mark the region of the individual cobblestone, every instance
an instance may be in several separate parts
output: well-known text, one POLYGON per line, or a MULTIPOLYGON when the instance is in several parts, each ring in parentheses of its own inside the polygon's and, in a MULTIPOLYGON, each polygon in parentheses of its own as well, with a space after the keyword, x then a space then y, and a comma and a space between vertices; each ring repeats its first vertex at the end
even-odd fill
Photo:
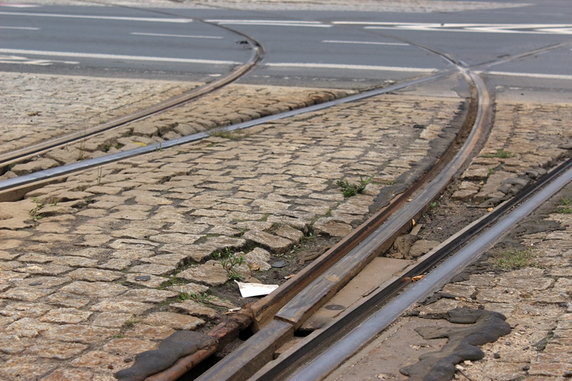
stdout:
MULTIPOLYGON (((37 201, 20 206, 35 209, 36 217, 25 226, 5 226, 0 233, 14 243, 2 249, 2 284, 0 298, 0 325, 11 335, 63 343, 83 344, 90 347, 73 346, 77 353, 65 353, 58 358, 50 358, 42 373, 29 376, 53 380, 59 377, 107 378, 129 362, 142 346, 109 350, 110 343, 123 339, 155 342, 169 335, 176 329, 198 328, 218 310, 235 307, 235 302, 215 297, 209 293, 214 284, 227 284, 232 270, 252 282, 262 277, 272 258, 314 232, 314 224, 321 219, 349 226, 362 222, 385 183, 399 182, 402 175, 409 179, 417 160, 442 147, 421 136, 422 129, 411 126, 447 125, 458 111, 461 101, 457 99, 388 95, 337 107, 331 110, 259 126, 234 136, 214 136, 197 143, 160 151, 68 177, 64 183, 52 184, 29 193, 26 197, 37 201), (370 177, 367 193, 344 199, 336 183, 339 178, 355 182, 370 177), (225 268, 216 252, 244 256, 244 263, 225 268), (352 125, 341 122, 351 117, 352 125)), ((0 377, 14 379, 17 372, 25 373, 38 352, 35 341, 24 341, 3 355, 9 366, 0 370, 0 377), (26 352, 30 362, 12 359, 11 353, 26 352)))

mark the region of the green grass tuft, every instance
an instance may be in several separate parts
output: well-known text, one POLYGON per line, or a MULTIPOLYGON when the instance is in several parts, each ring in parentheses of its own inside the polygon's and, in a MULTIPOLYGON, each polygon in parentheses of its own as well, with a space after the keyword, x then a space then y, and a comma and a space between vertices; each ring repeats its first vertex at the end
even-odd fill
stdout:
POLYGON ((495 153, 489 154, 484 155, 484 157, 491 158, 504 158, 502 159, 510 158, 514 156, 514 153, 507 151, 503 149, 497 149, 495 153))
POLYGON ((493 265, 503 270, 513 270, 533 266, 536 264, 535 260, 536 254, 533 250, 529 249, 522 249, 513 248, 500 251, 494 254, 492 260, 493 265))
POLYGON ((556 212, 562 214, 572 214, 572 199, 564 198, 563 198, 557 208, 556 212))
POLYGON ((363 192, 368 184, 372 181, 371 177, 364 179, 360 179, 359 183, 351 183, 346 180, 339 180, 335 183, 340 189, 344 197, 348 198, 354 196, 363 192))

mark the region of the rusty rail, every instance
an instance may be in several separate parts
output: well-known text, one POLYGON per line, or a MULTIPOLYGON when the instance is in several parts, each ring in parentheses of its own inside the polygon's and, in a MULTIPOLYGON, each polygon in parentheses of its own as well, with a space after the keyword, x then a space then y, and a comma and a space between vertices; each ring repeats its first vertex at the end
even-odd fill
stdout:
POLYGON ((572 181, 572 159, 569 159, 541 178, 538 182, 523 189, 512 199, 500 205, 493 211, 464 228, 424 257, 422 261, 413 265, 401 276, 382 289, 373 294, 332 323, 311 335, 300 344, 283 353, 278 359, 269 363, 249 379, 253 381, 304 380, 321 380, 388 326, 408 308, 440 287, 474 261, 521 220, 561 189, 572 181), (429 272, 415 284, 408 281, 413 275, 429 272), (398 291, 402 291, 397 297, 393 298, 398 291))

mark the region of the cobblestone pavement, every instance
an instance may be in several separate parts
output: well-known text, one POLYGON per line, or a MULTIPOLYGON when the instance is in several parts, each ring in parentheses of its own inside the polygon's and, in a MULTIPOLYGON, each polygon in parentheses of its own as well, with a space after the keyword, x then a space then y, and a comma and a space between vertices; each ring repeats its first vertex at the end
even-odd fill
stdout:
POLYGON ((160 151, 69 177, 65 183, 53 184, 29 193, 23 201, 1 204, 0 235, 1 240, 0 323, 5 334, 0 340, 0 356, 4 362, 0 377, 9 380, 107 380, 118 370, 129 366, 135 354, 148 349, 175 330, 207 327, 222 313, 242 301, 230 279, 239 276, 246 280, 281 282, 283 274, 271 269, 271 262, 284 259, 288 265, 284 271, 293 271, 297 265, 292 250, 296 245, 325 236, 343 236, 366 215, 385 184, 399 183, 420 169, 415 164, 440 151, 449 136, 444 129, 455 117, 462 102, 458 99, 389 95, 337 107, 333 110, 266 124, 241 133, 213 136, 198 143, 160 151), (336 183, 343 178, 353 183, 372 178, 364 193, 345 199, 336 183))
POLYGON ((88 77, 11 73, 3 72, 0 83, 2 118, 0 125, 0 153, 41 142, 49 138, 91 127, 109 120, 138 110, 197 87, 196 83, 160 81, 144 81, 124 79, 108 79, 88 77))
MULTIPOLYGON (((46 140, 87 127, 92 127, 126 113, 138 111, 196 86, 190 84, 178 85, 156 81, 127 81, 64 77, 56 81, 55 77, 19 74, 3 85, 8 95, 4 101, 7 107, 6 122, 0 126, 3 131, 1 149, 7 150, 46 140), (16 85, 20 80, 28 85, 23 94, 16 85), (48 99, 45 111, 29 111, 42 107, 41 99, 48 99), (140 95, 156 91, 155 86, 160 93, 147 97, 140 95), (108 87, 114 84, 119 86, 114 91, 108 87), (83 115, 79 121, 75 121, 77 114, 83 115), (10 103, 20 96, 22 101, 10 103), (31 97, 24 96, 29 92, 34 93, 31 97), (110 112, 104 112, 106 107, 111 108, 110 112), (168 86, 166 91, 160 86, 168 86)), ((322 102, 350 94, 352 91, 245 85, 230 85, 222 92, 214 92, 190 103, 91 137, 87 140, 66 146, 13 165, 0 178, 9 178, 77 161, 135 148, 158 142, 286 111, 322 102)))
MULTIPOLYGON (((443 326, 443 320, 438 319, 457 306, 496 311, 505 315, 513 331, 494 342, 481 346, 486 356, 480 361, 466 361, 458 366, 455 379, 496 381, 507 380, 563 380, 572 377, 572 328, 571 288, 572 264, 572 187, 569 186, 539 213, 530 217, 514 233, 491 249, 478 264, 472 266, 463 275, 447 285, 425 304, 416 306, 412 315, 421 317, 404 317, 345 366, 330 376, 329 380, 349 379, 355 377, 365 380, 385 379, 398 380, 407 378, 399 373, 399 368, 417 361, 421 354, 439 350, 445 343, 445 339, 425 340, 413 330, 421 326, 443 326), (391 343, 391 353, 386 352, 391 343)), ((493 129, 485 146, 451 192, 455 201, 440 200, 441 204, 429 217, 421 220, 427 231, 419 235, 423 238, 439 237, 439 230, 451 232, 445 224, 455 225, 459 215, 472 213, 466 207, 490 208, 510 196, 532 179, 544 173, 560 157, 569 153, 572 146, 572 134, 566 122, 570 117, 570 104, 499 103, 493 129)))

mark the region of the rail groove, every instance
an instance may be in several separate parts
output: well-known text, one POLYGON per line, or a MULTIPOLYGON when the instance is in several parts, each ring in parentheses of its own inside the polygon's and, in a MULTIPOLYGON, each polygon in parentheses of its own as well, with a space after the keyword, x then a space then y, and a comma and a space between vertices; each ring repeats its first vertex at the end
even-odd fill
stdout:
POLYGON ((276 360, 268 364, 249 379, 258 381, 275 380, 321 380, 388 326, 408 308, 443 285, 476 259, 521 220, 561 189, 572 180, 572 158, 568 160, 544 176, 535 183, 523 189, 512 199, 500 205, 488 214, 464 228, 431 252, 424 256, 420 262, 414 265, 391 283, 371 295, 360 304, 326 327, 311 334, 300 344, 284 353, 276 360), (412 283, 411 278, 417 275, 427 273, 419 282, 412 283), (400 295, 394 296, 403 289, 400 295))
POLYGON ((461 148, 450 147, 448 154, 443 157, 426 176, 418 188, 411 189, 396 200, 389 208, 373 217, 358 228, 352 235, 347 237, 283 285, 272 294, 253 304, 248 311, 258 323, 267 322, 264 326, 242 345, 200 376, 196 380, 244 380, 251 376, 261 367, 272 360, 274 350, 292 336, 297 328, 319 307, 376 256, 386 249, 401 231, 411 226, 411 220, 417 217, 432 200, 436 198, 472 155, 478 143, 485 136, 492 115, 489 93, 481 79, 471 72, 463 71, 469 82, 473 84, 474 94, 472 111, 469 119, 471 131, 461 148))
MULTIPOLYGON (((370 260, 390 245, 393 238, 401 231, 409 227, 412 219, 422 212, 424 207, 437 197, 454 175, 464 168, 480 143, 485 139, 492 116, 492 100, 482 78, 449 57, 444 57, 452 62, 472 86, 473 98, 479 101, 473 101, 467 124, 472 124, 473 128, 465 142, 460 139, 456 142, 456 147, 463 146, 453 157, 455 150, 452 146, 449 155, 442 158, 424 178, 428 185, 421 189, 411 189, 395 201, 388 209, 364 223, 353 233, 316 260, 270 295, 251 305, 244 307, 240 312, 227 316, 225 320, 208 334, 221 340, 220 345, 205 352, 197 353, 179 359, 172 367, 149 378, 148 380, 175 380, 199 362, 221 349, 229 338, 236 337, 240 327, 251 326, 259 330, 245 343, 200 376, 199 380, 244 380, 272 360, 274 350, 290 337, 306 318, 338 290, 370 260), (348 269, 353 250, 361 250, 366 245, 370 246, 371 251, 354 260, 355 267, 348 269), (385 238, 365 238, 368 233, 380 229, 385 238), (341 271, 335 274, 334 268, 341 271), (310 299, 317 303, 312 304, 310 299)), ((449 75, 451 71, 419 80, 424 82, 449 75)), ((539 54, 558 47, 558 44, 533 51, 539 54)), ((511 57, 517 59, 535 53, 525 52, 511 57)), ((494 66, 495 62, 488 62, 485 67, 494 66)), ((503 58, 503 63, 512 58, 503 58)), ((329 106, 320 104, 320 109, 329 106)), ((482 64, 475 68, 484 68, 482 64)), ((242 126, 230 126, 236 129, 242 126)))
POLYGON ((34 156, 65 145, 83 140, 92 136, 148 117, 155 114, 168 110, 204 96, 217 90, 234 82, 252 70, 264 58, 264 48, 260 43, 251 37, 243 33, 224 26, 216 26, 234 33, 248 40, 251 46, 253 47, 251 56, 247 62, 239 66, 229 74, 199 87, 154 105, 132 113, 111 120, 93 127, 61 136, 41 143, 4 153, 0 154, 0 168, 25 160, 34 156))

